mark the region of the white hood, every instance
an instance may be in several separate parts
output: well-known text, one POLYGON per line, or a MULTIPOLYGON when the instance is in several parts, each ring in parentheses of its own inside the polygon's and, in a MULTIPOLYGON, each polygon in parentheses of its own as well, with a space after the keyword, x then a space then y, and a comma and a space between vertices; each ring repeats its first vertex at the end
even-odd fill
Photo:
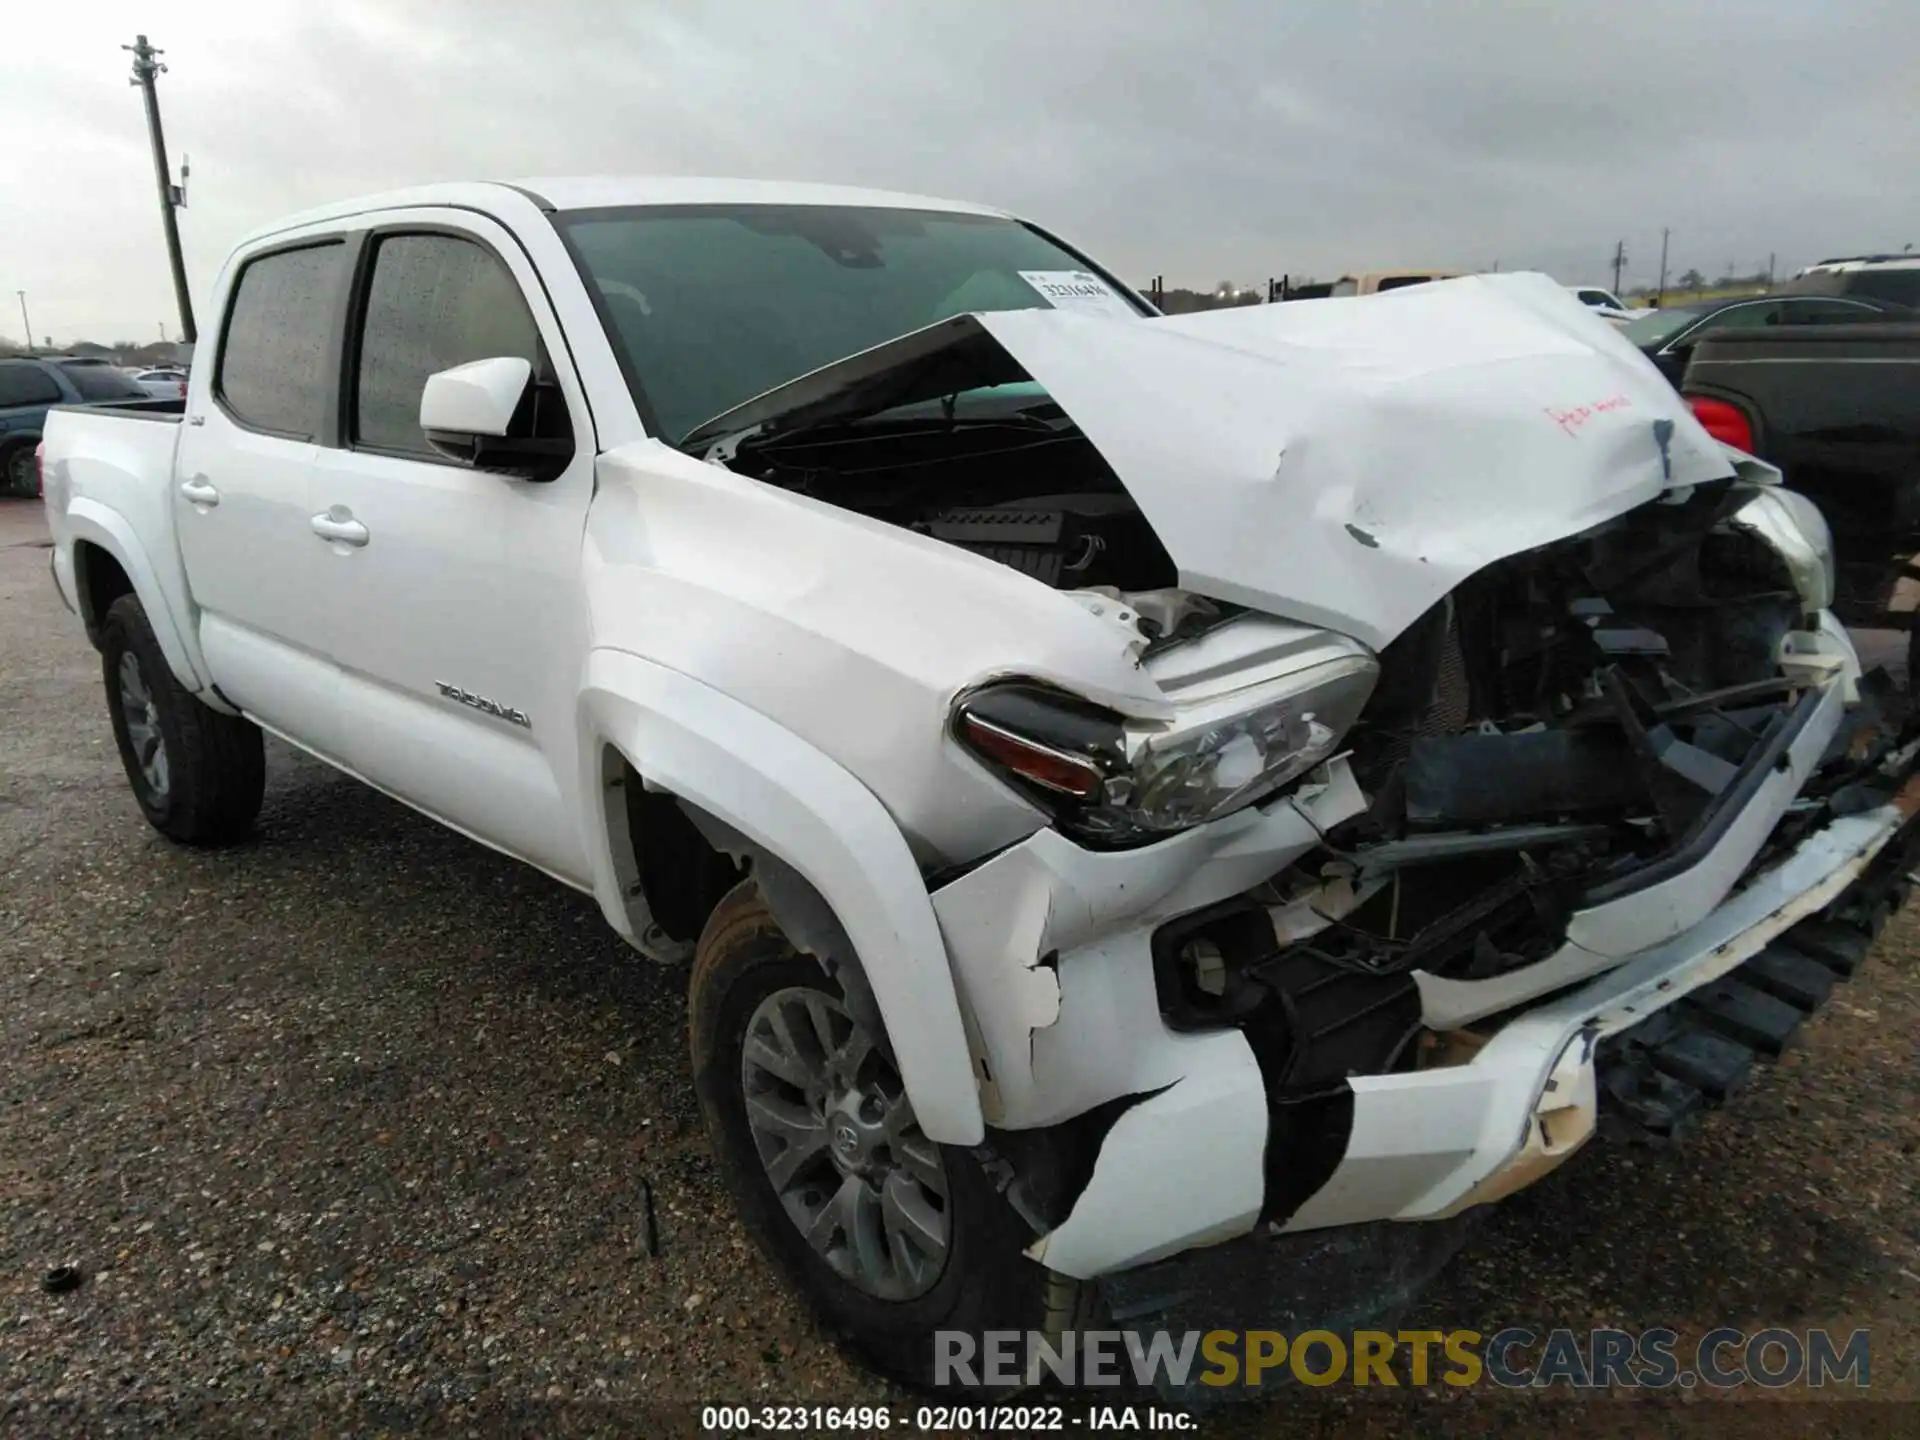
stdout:
POLYGON ((1733 464, 1641 353, 1545 275, 1513 274, 1462 278, 1361 298, 1296 302, 1141 321, 1042 309, 963 316, 849 358, 751 402, 701 431, 804 418, 879 395, 889 403, 1013 377, 1007 359, 1045 387, 1107 461, 1156 531, 1190 590, 1347 633, 1377 649, 1486 564, 1579 532, 1678 487, 1732 476, 1733 464), (985 336, 1003 354, 986 358, 985 336))

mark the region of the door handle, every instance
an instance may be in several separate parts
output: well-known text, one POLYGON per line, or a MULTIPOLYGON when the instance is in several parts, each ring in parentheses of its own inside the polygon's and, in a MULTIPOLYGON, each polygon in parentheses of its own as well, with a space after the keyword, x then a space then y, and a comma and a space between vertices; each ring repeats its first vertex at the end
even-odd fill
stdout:
POLYGON ((315 534, 331 542, 338 542, 357 547, 366 545, 370 538, 367 526, 352 518, 351 512, 342 506, 333 506, 327 511, 310 517, 310 526, 315 534))
POLYGON ((218 505, 220 498, 219 491, 207 479, 204 475, 194 475, 180 484, 180 492, 182 496, 197 506, 211 507, 218 505))

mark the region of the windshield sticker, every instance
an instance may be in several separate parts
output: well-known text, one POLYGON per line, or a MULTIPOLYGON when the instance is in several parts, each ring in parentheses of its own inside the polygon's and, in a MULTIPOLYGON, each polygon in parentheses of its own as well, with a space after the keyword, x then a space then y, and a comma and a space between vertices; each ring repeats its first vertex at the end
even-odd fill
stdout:
POLYGON ((1138 318, 1138 312, 1097 275, 1082 271, 1021 271, 1019 275, 1056 309, 1119 318, 1138 318))

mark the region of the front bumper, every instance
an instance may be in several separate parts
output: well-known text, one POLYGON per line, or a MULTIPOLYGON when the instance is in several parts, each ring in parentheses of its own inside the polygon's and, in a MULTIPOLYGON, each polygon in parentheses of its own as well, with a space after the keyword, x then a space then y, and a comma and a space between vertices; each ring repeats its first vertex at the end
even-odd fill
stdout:
MULTIPOLYGON (((1132 1268, 1257 1229, 1291 1233, 1377 1221, 1442 1220, 1526 1186, 1559 1164, 1594 1133, 1603 1098, 1631 1091, 1658 1120, 1737 1082, 1738 1056, 1673 1027, 1670 1012, 1692 1017, 1691 1028, 1726 1040, 1782 1023, 1777 1005, 1816 1001, 1824 991, 1791 973, 1799 961, 1839 963, 1815 944, 1796 945, 1862 885, 1878 858, 1906 856, 1908 820, 1920 798, 1912 746, 1882 764, 1885 803, 1831 820, 1754 872, 1753 864, 1835 737, 1843 707, 1839 682, 1819 691, 1802 724, 1700 850, 1583 927, 1560 953, 1528 969, 1532 1003, 1481 1042, 1442 1046, 1426 1069, 1352 1077, 1283 1123, 1256 1051, 1239 1029, 1175 1034, 1161 1019, 1153 972, 1152 932, 1167 919, 1237 893, 1301 853, 1354 802, 1337 780, 1302 801, 1178 838, 1198 851, 1169 866, 1165 848, 1092 857, 1043 832, 936 893, 935 904, 976 1029, 990 1126, 1013 1131, 1042 1128, 1108 1105, 1089 1175, 1030 1253, 1051 1268, 1082 1279, 1132 1268), (1298 1194, 1285 1194, 1285 1172, 1311 1177, 1298 1194)), ((1463 1007, 1429 993, 1422 977, 1423 1022, 1440 1032, 1463 1007)))

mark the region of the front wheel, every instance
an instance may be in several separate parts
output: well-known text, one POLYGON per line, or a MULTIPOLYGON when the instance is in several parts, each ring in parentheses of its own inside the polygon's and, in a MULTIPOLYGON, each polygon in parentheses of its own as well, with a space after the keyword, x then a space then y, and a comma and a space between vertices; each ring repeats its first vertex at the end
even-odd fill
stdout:
POLYGON ((750 1232, 823 1320, 874 1368, 913 1385, 952 1383, 936 1366, 935 1332, 1000 1330, 1057 1332, 1084 1299, 1081 1289, 1023 1256, 1029 1233, 970 1150, 933 1143, 920 1130, 886 1043, 852 1015, 844 997, 818 963, 792 949, 750 879, 730 892, 709 920, 699 942, 691 982, 691 1045, 698 1094, 720 1167, 750 1232))
POLYGON ((264 795, 264 754, 261 733, 250 721, 210 709, 177 682, 137 597, 126 594, 112 603, 101 626, 103 676, 115 739, 131 786, 147 820, 167 837, 186 844, 216 845, 244 838, 257 815, 264 795))

